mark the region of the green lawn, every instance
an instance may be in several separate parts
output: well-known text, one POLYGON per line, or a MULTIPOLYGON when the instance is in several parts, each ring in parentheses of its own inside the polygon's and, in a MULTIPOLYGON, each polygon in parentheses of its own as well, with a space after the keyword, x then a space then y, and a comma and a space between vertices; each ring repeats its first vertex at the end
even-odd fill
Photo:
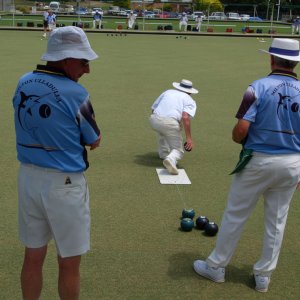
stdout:
MULTIPOLYGON (((277 270, 273 274, 269 292, 264 295, 255 292, 251 276, 252 265, 258 260, 261 248, 263 221, 262 203, 260 203, 248 222, 236 252, 227 270, 226 284, 215 284, 197 276, 192 269, 193 260, 206 258, 214 246, 216 238, 205 237, 197 229, 187 234, 178 230, 182 208, 187 206, 195 209, 197 214, 205 215, 219 224, 226 204, 227 193, 231 179, 229 175, 237 160, 240 147, 231 141, 231 130, 235 122, 234 116, 238 108, 244 91, 251 81, 269 73, 269 57, 258 52, 259 48, 267 49, 271 43, 268 38, 264 44, 255 38, 204 37, 196 36, 186 39, 165 35, 141 35, 109 36, 105 34, 89 33, 88 37, 95 51, 100 54, 100 59, 91 63, 91 73, 82 78, 81 83, 89 90, 97 119, 103 133, 101 148, 89 153, 91 167, 86 173, 90 187, 92 220, 92 250, 83 257, 81 272, 82 276, 82 300, 123 299, 133 300, 201 299, 298 299, 300 293, 299 278, 300 274, 299 255, 300 243, 297 234, 300 223, 300 191, 296 193, 291 207, 282 251, 277 270), (191 153, 187 153, 178 167, 185 169, 192 183, 186 186, 160 185, 155 169, 163 166, 156 155, 156 138, 148 123, 151 105, 160 93, 182 78, 191 79, 200 93, 194 97, 198 105, 197 114, 191 125, 196 146, 191 153)), ((18 164, 16 160, 12 105, 11 100, 18 79, 23 73, 34 69, 46 47, 46 41, 41 39, 41 32, 0 31, 1 47, 1 73, 0 94, 1 146, 0 163, 2 168, 0 201, 2 206, 0 214, 0 299, 21 299, 19 274, 23 256, 23 246, 18 242, 17 225, 17 174, 18 164)), ((51 243, 45 267, 44 289, 41 300, 58 299, 56 290, 57 274, 55 247, 51 243)))

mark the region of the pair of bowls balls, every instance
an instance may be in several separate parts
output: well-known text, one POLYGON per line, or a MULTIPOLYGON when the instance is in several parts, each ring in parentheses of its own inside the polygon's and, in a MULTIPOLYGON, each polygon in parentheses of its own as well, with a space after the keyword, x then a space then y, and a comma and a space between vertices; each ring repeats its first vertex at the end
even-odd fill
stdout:
POLYGON ((210 222, 208 218, 205 216, 199 216, 196 220, 196 228, 200 230, 204 230, 205 234, 209 236, 215 236, 218 232, 218 225, 214 222, 210 222))
POLYGON ((183 209, 182 214, 182 216, 180 226, 181 230, 187 232, 191 231, 195 226, 194 222, 193 220, 195 216, 195 212, 194 209, 183 209))

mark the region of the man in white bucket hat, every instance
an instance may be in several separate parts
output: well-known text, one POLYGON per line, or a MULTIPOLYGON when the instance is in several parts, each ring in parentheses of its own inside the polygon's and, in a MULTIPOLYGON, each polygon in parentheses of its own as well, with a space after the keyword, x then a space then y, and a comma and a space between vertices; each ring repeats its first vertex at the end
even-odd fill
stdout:
POLYGON ((300 60, 299 45, 298 40, 275 38, 269 50, 261 50, 270 55, 271 73, 267 76, 251 83, 244 94, 242 102, 236 116, 238 120, 232 131, 233 141, 243 145, 239 163, 233 172, 234 176, 228 198, 227 208, 224 213, 220 230, 216 243, 216 247, 205 261, 199 260, 194 261, 194 269, 198 274, 218 283, 225 282, 225 268, 229 263, 234 252, 245 224, 254 209, 261 195, 264 199, 264 236, 262 254, 253 267, 255 283, 255 289, 260 292, 267 292, 272 274, 276 267, 281 247, 290 203, 293 195, 299 184, 300 172, 300 84, 294 71, 297 64, 300 60))
POLYGON ((192 87, 192 82, 188 80, 184 79, 179 83, 174 81, 172 86, 176 89, 170 89, 161 94, 152 105, 152 114, 150 117, 150 123, 152 128, 157 132, 158 142, 158 152, 159 156, 163 161, 164 166, 165 166, 171 175, 178 175, 177 164, 178 160, 183 159, 184 147, 187 151, 191 151, 193 147, 193 143, 191 131, 191 123, 190 119, 193 118, 196 112, 196 102, 192 99, 191 94, 197 94, 198 90, 192 87), (181 124, 183 125, 187 142, 183 148, 183 142, 181 132, 181 124))
POLYGON ((77 27, 68 26, 53 30, 49 37, 47 50, 41 59, 47 61, 47 65, 38 65, 35 71, 23 75, 20 79, 13 100, 15 112, 15 122, 17 153, 20 166, 18 181, 19 207, 19 237, 25 248, 25 255, 21 275, 21 283, 23 299, 39 299, 42 288, 42 270, 47 251, 48 242, 53 238, 57 249, 59 270, 58 288, 60 299, 79 299, 80 285, 80 276, 79 272, 81 256, 90 249, 90 215, 88 186, 83 172, 88 168, 87 147, 91 150, 96 149, 100 145, 101 134, 96 122, 94 113, 87 90, 77 82, 82 75, 90 72, 89 61, 96 59, 97 55, 92 49, 83 30, 77 27))

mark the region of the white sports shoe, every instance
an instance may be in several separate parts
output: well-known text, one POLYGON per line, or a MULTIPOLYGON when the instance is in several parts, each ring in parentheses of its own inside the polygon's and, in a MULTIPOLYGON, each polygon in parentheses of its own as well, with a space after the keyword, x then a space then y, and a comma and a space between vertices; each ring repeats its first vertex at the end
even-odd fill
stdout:
POLYGON ((258 275, 256 275, 254 276, 256 284, 255 290, 259 292, 266 292, 268 291, 268 287, 270 282, 270 277, 266 276, 258 275))
POLYGON ((194 261, 193 267, 196 273, 217 283, 221 283, 225 282, 225 268, 221 267, 210 267, 205 261, 199 260, 195 260, 197 261, 194 261))
POLYGON ((171 158, 166 158, 163 162, 163 164, 166 168, 170 174, 174 175, 178 175, 178 170, 176 166, 176 165, 171 158))

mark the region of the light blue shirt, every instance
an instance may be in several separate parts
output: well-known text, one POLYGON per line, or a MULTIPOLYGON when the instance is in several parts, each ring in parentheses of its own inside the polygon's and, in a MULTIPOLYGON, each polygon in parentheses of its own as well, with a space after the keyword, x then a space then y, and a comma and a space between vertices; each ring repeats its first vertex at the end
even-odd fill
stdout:
POLYGON ((92 144, 98 139, 100 132, 96 123, 93 109, 89 99, 89 95, 85 89, 79 84, 73 81, 61 73, 55 72, 55 70, 45 66, 38 66, 37 71, 28 73, 20 78, 13 100, 13 104, 15 111, 15 123, 17 151, 19 161, 23 163, 32 164, 42 167, 57 169, 66 172, 80 172, 88 169, 87 152, 84 145, 92 144))
POLYGON ((296 79, 296 74, 280 71, 274 71, 269 76, 253 82, 248 88, 244 95, 242 103, 236 116, 237 118, 247 120, 251 122, 245 146, 246 149, 251 149, 257 152, 261 152, 269 154, 283 154, 300 153, 300 82, 296 79))

